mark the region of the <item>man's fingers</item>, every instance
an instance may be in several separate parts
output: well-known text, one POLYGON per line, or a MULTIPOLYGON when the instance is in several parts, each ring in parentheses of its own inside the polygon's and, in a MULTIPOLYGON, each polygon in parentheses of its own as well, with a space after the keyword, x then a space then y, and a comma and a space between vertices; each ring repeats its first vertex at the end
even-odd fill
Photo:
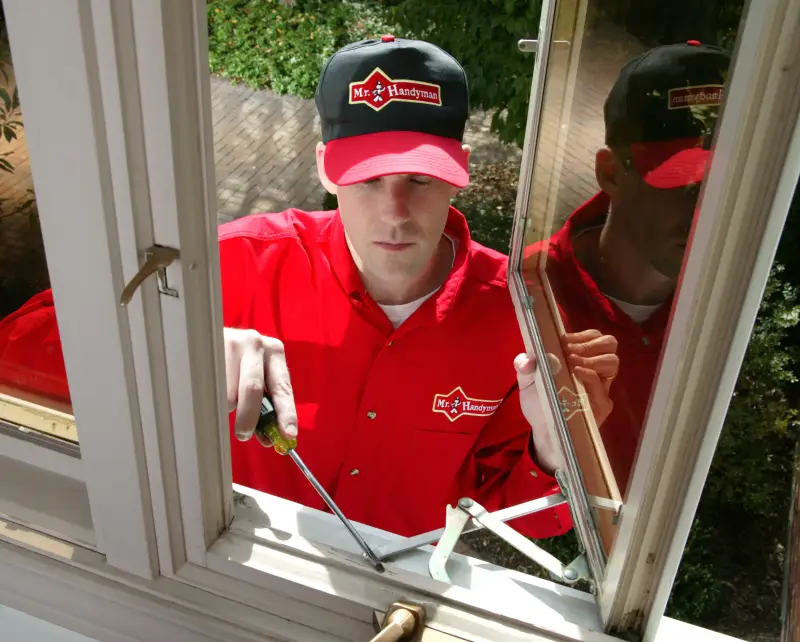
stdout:
MULTIPOLYGON (((237 344, 231 340, 224 340, 226 375, 226 390, 228 409, 229 413, 236 409, 238 400, 238 396, 240 373, 240 357, 237 344)), ((225 328, 226 335, 230 332, 225 328)))
POLYGON ((565 333, 562 338, 562 342, 565 344, 570 343, 584 343, 603 336, 599 330, 595 329, 589 329, 583 331, 572 333, 565 333))
POLYGON ((615 354, 617 350, 618 344, 616 338, 610 335, 603 335, 584 342, 571 342, 567 343, 566 347, 569 352, 580 356, 587 357, 597 356, 603 354, 615 354))
POLYGON ((611 412, 613 408, 613 403, 608 394, 603 382, 601 382, 599 377, 595 371, 580 367, 575 367, 574 373, 584 386, 597 422, 601 425, 611 412))
POLYGON ((238 397, 237 410, 234 427, 237 438, 244 441, 251 438, 259 418, 261 403, 265 391, 264 370, 264 348, 259 338, 248 341, 241 346, 241 358, 239 365, 238 397))
POLYGON ((297 435, 297 413, 283 344, 276 339, 265 339, 265 345, 264 359, 262 367, 266 369, 267 375, 267 388, 274 405, 278 420, 278 426, 283 436, 289 439, 295 439, 297 435))
POLYGON ((602 379, 612 379, 618 374, 620 359, 614 354, 605 354, 599 356, 587 358, 575 355, 569 355, 569 362, 573 365, 595 370, 602 379))

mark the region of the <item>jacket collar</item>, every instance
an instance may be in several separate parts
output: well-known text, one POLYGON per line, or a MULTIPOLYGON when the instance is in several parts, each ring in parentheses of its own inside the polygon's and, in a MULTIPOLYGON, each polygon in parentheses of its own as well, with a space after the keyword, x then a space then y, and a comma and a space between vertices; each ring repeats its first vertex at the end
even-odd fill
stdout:
MULTIPOLYGON (((445 283, 397 330, 398 334, 422 325, 431 325, 442 321, 452 309, 457 301, 469 272, 472 246, 467 221, 459 211, 450 206, 445 232, 456 244, 456 253, 453 265, 445 283)), ((323 241, 326 247, 325 252, 330 262, 334 275, 358 312, 364 315, 377 327, 390 333, 396 332, 383 311, 370 295, 366 289, 347 245, 344 228, 338 209, 323 231, 323 241)))
POLYGON ((604 192, 599 192, 572 213, 560 230, 551 237, 550 255, 555 255, 558 274, 564 285, 563 292, 568 293, 570 288, 579 287, 590 297, 608 320, 629 330, 639 333, 650 333, 665 327, 670 314, 674 294, 667 299, 659 310, 640 326, 636 323, 612 301, 603 294, 595 281, 578 260, 575 254, 573 239, 584 230, 604 225, 610 208, 610 197, 604 192))

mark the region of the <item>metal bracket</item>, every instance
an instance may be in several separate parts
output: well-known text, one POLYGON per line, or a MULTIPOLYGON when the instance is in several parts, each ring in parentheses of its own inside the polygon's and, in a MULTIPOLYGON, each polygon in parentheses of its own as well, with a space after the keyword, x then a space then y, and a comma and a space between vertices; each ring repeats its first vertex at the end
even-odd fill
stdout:
MULTIPOLYGON (((434 544, 441 541, 447 530, 450 512, 459 510, 446 506, 446 527, 437 529, 374 548, 378 560, 386 561, 423 546, 434 544)), ((493 521, 505 522, 561 505, 568 502, 565 494, 557 493, 493 512, 488 514, 493 521)), ((614 522, 615 524, 623 503, 604 498, 589 496, 589 502, 594 508, 614 511, 614 522)), ((459 536, 485 528, 486 526, 470 516, 464 526, 459 532, 459 536)))
MULTIPOLYGON (((520 39, 517 44, 520 51, 524 53, 537 53, 539 41, 534 39, 520 39)), ((559 45, 569 45, 571 42, 564 40, 558 40, 553 43, 559 45)))
POLYGON ((481 524, 548 571, 552 577, 570 585, 581 578, 575 569, 568 569, 556 558, 491 514, 486 509, 469 498, 462 498, 455 509, 448 506, 447 521, 444 534, 429 560, 429 570, 432 578, 452 584, 446 569, 447 562, 467 522, 470 517, 481 524))

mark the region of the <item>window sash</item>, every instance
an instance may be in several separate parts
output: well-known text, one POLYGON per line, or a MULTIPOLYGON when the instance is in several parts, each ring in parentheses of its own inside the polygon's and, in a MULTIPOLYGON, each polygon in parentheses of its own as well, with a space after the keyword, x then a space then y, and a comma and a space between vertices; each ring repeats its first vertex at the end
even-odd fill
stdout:
POLYGON ((742 19, 709 172, 703 190, 660 367, 618 531, 599 596, 604 622, 610 630, 633 630, 651 640, 660 625, 687 540, 747 347, 800 171, 797 130, 800 111, 800 0, 770 0, 748 4, 742 19))
POLYGON ((130 316, 117 304, 122 281, 121 255, 133 248, 120 242, 117 218, 126 201, 114 179, 124 180, 126 150, 109 92, 121 89, 110 24, 102 22, 102 2, 70 0, 53 4, 42 0, 9 0, 4 6, 22 108, 40 219, 75 418, 81 438, 81 464, 90 503, 95 540, 110 562, 143 578, 154 576, 155 557, 151 539, 152 524, 139 423, 139 411, 129 336, 130 316))

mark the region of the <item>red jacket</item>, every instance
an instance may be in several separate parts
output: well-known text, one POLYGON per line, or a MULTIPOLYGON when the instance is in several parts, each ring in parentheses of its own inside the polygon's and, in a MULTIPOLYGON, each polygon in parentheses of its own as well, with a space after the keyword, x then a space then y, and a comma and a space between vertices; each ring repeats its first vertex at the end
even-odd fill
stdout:
MULTIPOLYGON (((513 359, 524 347, 505 280, 507 257, 471 242, 465 218, 451 209, 447 233, 459 243, 454 266, 446 283, 396 330, 366 292, 346 246, 341 219, 333 212, 303 212, 291 210, 278 214, 250 215, 219 227, 224 322, 227 327, 251 328, 284 341, 299 418, 298 453, 349 518, 406 536, 444 526, 446 505, 469 495, 492 510, 559 491, 555 480, 541 471, 529 454, 531 430, 521 411, 513 359)), ((290 459, 263 447, 254 440, 244 443, 231 436, 233 482, 323 510, 328 509, 290 459)), ((532 537, 551 537, 572 528, 568 508, 564 505, 513 521, 510 525, 532 537)), ((18 355, 36 349, 37 341, 25 342, 25 317, 15 320, 18 355)), ((6 367, 0 362, 0 379, 6 367)))
POLYGON ((572 238, 584 229, 603 225, 610 206, 609 197, 601 191, 571 214, 565 225, 544 244, 538 244, 526 249, 527 256, 541 250, 546 246, 548 255, 546 273, 560 310, 562 321, 568 333, 595 328, 604 334, 614 335, 618 342, 619 372, 611 386, 611 398, 614 404, 613 410, 599 429, 620 491, 624 496, 643 425, 658 364, 671 309, 672 297, 642 325, 638 325, 612 301, 602 294, 598 286, 577 260, 573 249, 572 238))

